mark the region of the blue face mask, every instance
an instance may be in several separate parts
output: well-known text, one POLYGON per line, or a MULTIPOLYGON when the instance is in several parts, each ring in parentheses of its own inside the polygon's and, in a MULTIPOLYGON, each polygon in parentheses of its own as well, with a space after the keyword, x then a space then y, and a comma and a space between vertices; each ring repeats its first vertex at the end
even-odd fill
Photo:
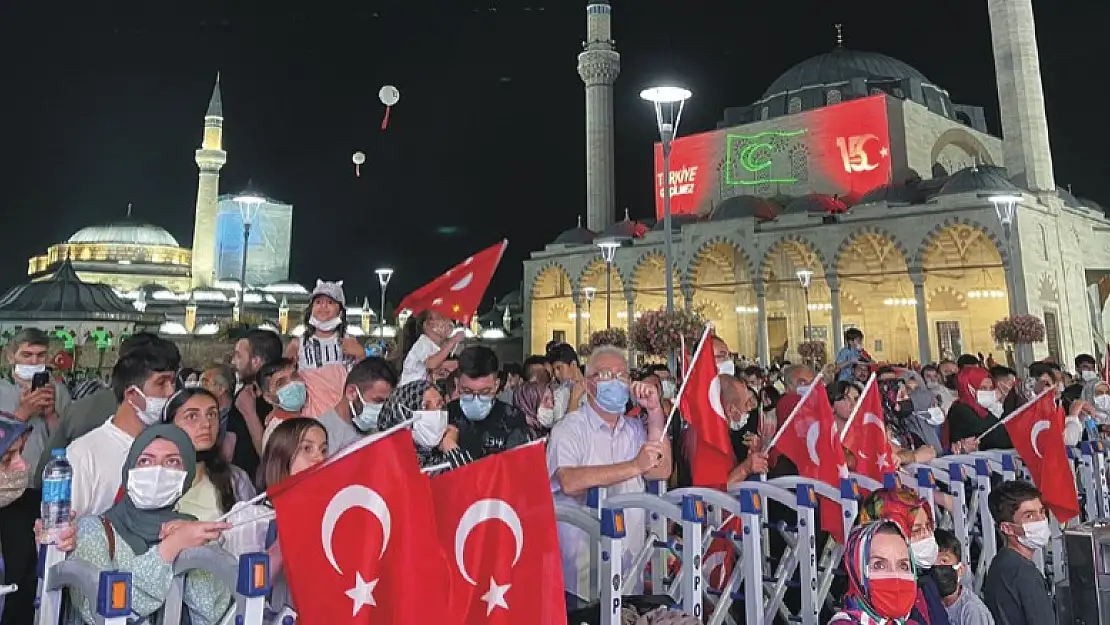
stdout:
POLYGON ((303 381, 292 381, 279 389, 276 395, 278 400, 278 407, 287 412, 292 413, 299 413, 304 406, 307 400, 307 388, 303 381))
POLYGON ((491 411, 493 404, 494 398, 475 395, 465 395, 460 398, 460 405, 464 415, 469 421, 481 421, 487 418, 491 411))
POLYGON ((353 403, 350 403, 352 417, 352 421, 356 428, 363 432, 373 432, 378 428, 379 417, 384 404, 366 402, 360 399, 364 403, 361 412, 355 412, 353 403))
POLYGON ((623 414, 629 400, 630 394, 629 386, 620 380, 614 379, 598 382, 595 396, 595 400, 600 408, 608 413, 615 414, 623 414))

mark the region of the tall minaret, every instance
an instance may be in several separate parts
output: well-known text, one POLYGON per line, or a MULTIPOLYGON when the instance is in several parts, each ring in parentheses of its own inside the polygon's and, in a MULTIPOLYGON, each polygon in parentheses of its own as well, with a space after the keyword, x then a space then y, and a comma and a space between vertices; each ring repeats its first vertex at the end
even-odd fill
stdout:
POLYGON ((615 50, 615 43, 611 36, 611 7, 608 0, 588 0, 587 13, 587 39, 584 43, 584 50, 578 57, 578 71, 585 85, 586 105, 587 207, 587 228, 599 233, 615 221, 615 191, 613 86, 620 71, 620 56, 615 50))
POLYGON ((191 278, 193 288, 209 286, 215 281, 216 257, 216 230, 218 210, 219 174, 222 167, 226 162, 226 154, 222 146, 222 133, 223 115, 218 73, 216 83, 206 112, 202 145, 195 153, 195 160, 199 168, 199 176, 192 250, 191 278))
POLYGON ((1005 166, 1010 176, 1023 176, 1028 189, 1035 191, 1053 191, 1055 186, 1032 4, 1032 0, 988 0, 1003 134, 1005 166))

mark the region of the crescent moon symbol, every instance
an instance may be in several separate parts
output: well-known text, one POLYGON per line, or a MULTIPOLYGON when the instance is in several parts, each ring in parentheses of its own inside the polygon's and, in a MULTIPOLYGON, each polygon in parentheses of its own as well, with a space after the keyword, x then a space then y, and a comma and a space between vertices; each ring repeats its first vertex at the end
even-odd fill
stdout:
POLYGON ((876 415, 872 413, 865 413, 863 420, 863 425, 873 425, 877 426, 885 432, 885 426, 881 419, 876 415))
POLYGON ((468 287, 471 283, 474 276, 474 272, 470 272, 450 287, 450 290, 455 292, 460 291, 468 287))
POLYGON ((873 164, 870 162, 865 148, 870 141, 878 141, 878 137, 872 133, 859 137, 858 150, 858 154, 860 161, 858 166, 861 171, 871 171, 879 167, 878 163, 873 164))
POLYGON ((816 449, 816 445, 820 436, 820 430, 819 423, 815 421, 816 422, 811 423, 806 434, 806 445, 810 458, 814 465, 820 466, 820 458, 816 449))
POLYGON ((343 572, 336 562, 332 546, 332 540, 335 526, 345 512, 356 507, 364 509, 373 514, 380 522, 382 529, 382 538, 381 555, 384 555, 389 542, 391 531, 391 516, 388 505, 378 493, 371 489, 361 485, 350 485, 339 491, 330 501, 324 513, 321 525, 321 539, 325 555, 331 565, 336 572, 342 574, 343 572))
POLYGON ((1035 423, 1031 429, 1030 438, 1033 449, 1037 456, 1043 458, 1043 455, 1038 447, 1038 438, 1041 432, 1048 429, 1050 427, 1050 423, 1046 420, 1040 420, 1035 423))
POLYGON ((772 164, 772 160, 768 155, 761 159, 756 161, 756 152, 761 149, 766 149, 769 154, 772 150, 772 146, 767 143, 752 143, 742 148, 739 153, 739 158, 741 166, 746 170, 753 173, 769 168, 772 164))
POLYGON ((708 393, 708 399, 711 407, 716 414, 722 419, 728 421, 720 398, 721 392, 720 380, 719 377, 715 376, 712 381, 708 393))
POLYGON ((704 560, 702 574, 707 580, 712 588, 720 589, 726 580, 723 579, 724 573, 725 553, 722 551, 717 551, 704 560), (721 572, 717 577, 717 583, 713 584, 712 574, 719 569, 721 572))
POLYGON ((464 561, 464 548, 467 539, 476 526, 485 521, 494 520, 500 520, 508 527, 513 534, 515 542, 515 553, 512 563, 514 567, 518 561, 522 551, 524 540, 522 524, 516 512, 511 505, 501 499, 485 499, 474 502, 464 513, 457 526, 454 545, 456 562, 460 572, 466 581, 475 586, 477 585, 467 570, 464 561))

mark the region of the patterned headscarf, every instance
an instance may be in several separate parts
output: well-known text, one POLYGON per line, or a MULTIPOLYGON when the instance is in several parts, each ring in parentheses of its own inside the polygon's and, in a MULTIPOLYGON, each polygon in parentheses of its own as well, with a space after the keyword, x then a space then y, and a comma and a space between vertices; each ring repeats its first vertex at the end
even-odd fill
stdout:
POLYGON ((378 427, 379 431, 383 431, 412 418, 412 412, 422 409, 424 393, 435 385, 431 382, 426 380, 417 380, 395 388, 385 403, 380 414, 378 427))
MULTIPOLYGON (((911 620, 895 620, 885 619, 878 616, 870 601, 870 582, 868 574, 868 564, 870 557, 872 540, 882 529, 894 527, 904 539, 906 535, 896 522, 884 521, 871 523, 855 528, 847 538, 844 553, 844 565, 849 581, 849 587, 844 600, 844 609, 829 622, 855 623, 859 625, 882 625, 886 624, 909 625, 911 620)), ((911 554, 911 565, 916 576, 916 567, 912 562, 911 554)))
POLYGON ((534 381, 525 383, 515 390, 512 404, 523 413, 534 436, 543 436, 549 430, 540 424, 537 415, 544 394, 548 386, 540 382, 534 381))
POLYGON ((895 489, 884 488, 875 490, 861 503, 859 514, 857 518, 857 525, 864 525, 881 521, 888 521, 896 523, 905 536, 911 536, 916 511, 923 508, 930 521, 933 521, 931 507, 913 490, 905 486, 895 489))

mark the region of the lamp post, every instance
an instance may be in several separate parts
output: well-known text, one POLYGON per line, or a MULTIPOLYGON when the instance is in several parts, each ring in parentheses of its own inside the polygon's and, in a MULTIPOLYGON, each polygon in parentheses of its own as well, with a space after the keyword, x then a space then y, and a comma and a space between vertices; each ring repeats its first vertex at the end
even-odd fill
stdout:
MULTIPOLYGON (((1013 263, 1014 256, 1013 252, 1012 231, 1018 205, 1022 198, 1017 194, 996 194, 988 197, 996 212, 997 217, 1003 229, 1009 263, 1009 267, 1004 269, 1006 283, 1009 315, 1014 315, 1017 310, 1015 279, 1013 263)), ((1015 346, 1015 367, 1019 372, 1031 359, 1027 362, 1024 346, 1015 346)))
POLYGON ((243 314, 245 302, 245 291, 247 287, 246 277, 250 231, 254 220, 261 206, 267 201, 262 195, 251 190, 248 183, 249 188, 232 199, 239 207, 243 228, 243 247, 241 263, 240 281, 238 297, 238 306, 239 316, 243 314))
POLYGON ((598 242, 597 245, 601 250, 606 264, 606 329, 611 328, 611 280, 612 266, 615 256, 616 250, 622 245, 617 239, 605 239, 598 242))
POLYGON ((386 295, 387 287, 394 272, 392 268, 379 268, 375 270, 379 281, 381 296, 380 305, 379 332, 379 338, 384 341, 384 330, 386 319, 385 313, 386 295))
POLYGON ((588 326, 587 331, 587 335, 592 334, 592 303, 596 295, 596 287, 583 287, 583 293, 587 302, 587 322, 588 326))
POLYGON ((809 289, 812 281, 813 271, 806 269, 801 269, 796 271, 796 276, 803 289, 806 318, 806 328, 803 333, 803 341, 807 341, 812 340, 812 327, 809 297, 809 289))

